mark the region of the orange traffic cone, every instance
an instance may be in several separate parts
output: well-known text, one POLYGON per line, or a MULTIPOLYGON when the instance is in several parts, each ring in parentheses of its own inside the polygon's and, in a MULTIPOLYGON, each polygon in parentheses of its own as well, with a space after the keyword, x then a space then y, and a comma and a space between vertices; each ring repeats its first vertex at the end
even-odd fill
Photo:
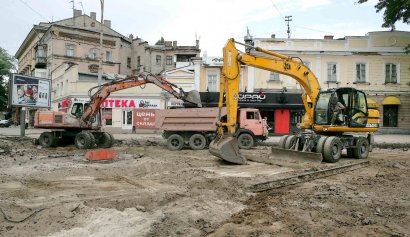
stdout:
POLYGON ((86 152, 85 156, 87 160, 92 161, 93 161, 112 160, 116 158, 117 154, 117 153, 115 150, 111 149, 98 149, 100 150, 95 150, 86 152))

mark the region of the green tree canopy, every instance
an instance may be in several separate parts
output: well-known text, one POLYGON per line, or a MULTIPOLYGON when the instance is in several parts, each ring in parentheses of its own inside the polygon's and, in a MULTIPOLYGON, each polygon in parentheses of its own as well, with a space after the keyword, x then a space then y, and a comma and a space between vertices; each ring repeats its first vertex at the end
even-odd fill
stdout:
POLYGON ((161 37, 161 39, 156 42, 155 45, 164 45, 165 43, 165 41, 163 37, 161 37))
MULTIPOLYGON (((379 2, 375 5, 376 11, 377 12, 383 11, 384 9, 384 13, 383 18, 384 22, 382 25, 382 27, 394 29, 394 24, 399 21, 401 21, 404 23, 409 24, 410 22, 410 1, 408 0, 379 0, 379 2)), ((359 4, 367 2, 369 0, 358 0, 359 4)))
POLYGON ((4 76, 8 76, 11 72, 11 71, 14 67, 13 62, 14 62, 14 58, 10 55, 7 52, 7 51, 0 47, 0 111, 4 111, 7 109, 8 99, 8 90, 7 83, 4 79, 4 76))

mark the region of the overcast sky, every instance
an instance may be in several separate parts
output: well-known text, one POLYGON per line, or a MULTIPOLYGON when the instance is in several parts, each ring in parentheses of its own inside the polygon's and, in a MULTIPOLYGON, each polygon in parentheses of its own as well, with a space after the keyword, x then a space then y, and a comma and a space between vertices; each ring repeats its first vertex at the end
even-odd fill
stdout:
MULTIPOLYGON (((251 35, 258 38, 269 37, 273 34, 280 38, 287 38, 285 16, 292 15, 292 21, 290 25, 292 38, 321 38, 325 35, 333 35, 337 38, 348 36, 362 36, 371 31, 389 30, 381 28, 382 20, 382 13, 376 13, 374 6, 377 0, 370 0, 365 4, 355 4, 356 0, 250 0, 149 0, 145 1, 125 0, 105 0, 104 19, 112 20, 112 28, 125 36, 132 34, 141 38, 153 45, 162 36, 167 40, 172 41, 177 40, 179 45, 195 45, 195 38, 199 39, 202 52, 207 51, 208 56, 221 56, 221 50, 227 39, 232 37, 242 41, 248 27, 251 35)), ((2 0, 2 14, 0 14, 0 47, 6 49, 10 54, 14 55, 32 27, 42 21, 55 21, 72 17, 72 3, 68 0, 2 0)), ((84 10, 87 15, 92 11, 97 12, 97 19, 100 19, 100 0, 75 0, 75 9, 84 10)), ((410 31, 410 26, 399 22, 396 26, 396 30, 410 31)))

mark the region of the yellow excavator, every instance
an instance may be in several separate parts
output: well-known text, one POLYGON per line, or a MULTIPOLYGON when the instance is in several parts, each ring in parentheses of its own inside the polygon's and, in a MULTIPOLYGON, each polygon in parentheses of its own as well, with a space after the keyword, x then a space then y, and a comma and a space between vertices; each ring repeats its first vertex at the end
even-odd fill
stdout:
POLYGON ((280 138, 279 148, 272 148, 271 158, 276 159, 322 162, 323 161, 333 163, 339 161, 343 149, 347 150, 347 156, 358 158, 366 158, 371 150, 374 142, 374 133, 379 129, 379 110, 367 108, 366 94, 362 91, 349 87, 321 90, 319 83, 313 72, 305 66, 300 58, 290 57, 254 46, 237 42, 233 39, 229 39, 223 50, 224 63, 221 74, 219 103, 217 107, 221 108, 226 104, 228 116, 220 118, 217 124, 217 137, 211 143, 209 147, 210 153, 226 161, 236 164, 246 164, 246 159, 240 154, 236 137, 237 125, 238 98, 240 77, 240 65, 246 65, 289 76, 297 81, 302 88, 302 100, 306 111, 299 126, 300 132, 294 135, 286 135, 280 138), (240 52, 236 47, 236 43, 245 46, 246 52, 240 52))

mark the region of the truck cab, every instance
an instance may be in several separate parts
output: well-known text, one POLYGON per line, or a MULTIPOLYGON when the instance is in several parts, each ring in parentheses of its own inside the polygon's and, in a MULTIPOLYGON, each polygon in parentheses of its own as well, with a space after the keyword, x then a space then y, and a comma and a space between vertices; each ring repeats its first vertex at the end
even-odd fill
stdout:
POLYGON ((236 137, 238 138, 239 147, 243 149, 249 149, 254 146, 255 140, 260 141, 266 140, 268 137, 268 132, 267 121, 261 117, 259 110, 254 108, 242 108, 244 109, 239 109, 238 114, 239 119, 238 120, 239 124, 238 125, 239 128, 236 133, 236 137))

